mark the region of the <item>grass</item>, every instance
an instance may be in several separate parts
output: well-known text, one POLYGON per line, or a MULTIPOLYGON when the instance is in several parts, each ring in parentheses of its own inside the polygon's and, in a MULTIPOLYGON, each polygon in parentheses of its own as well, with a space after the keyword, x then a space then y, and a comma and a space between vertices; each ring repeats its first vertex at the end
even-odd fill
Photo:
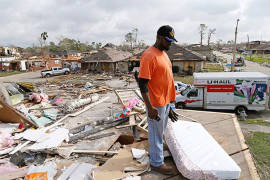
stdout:
POLYGON ((254 124, 266 126, 270 126, 270 122, 268 122, 258 119, 248 119, 248 117, 245 121, 241 121, 241 123, 248 124, 254 124))
POLYGON ((270 59, 263 57, 264 56, 259 54, 255 54, 251 56, 251 60, 249 55, 247 57, 246 55, 246 60, 250 60, 253 62, 259 63, 263 63, 266 62, 270 63, 270 59))
POLYGON ((174 80, 176 81, 180 81, 187 84, 193 84, 194 80, 193 76, 174 76, 174 80))
POLYGON ((270 133, 256 132, 252 132, 246 136, 245 137, 246 142, 254 158, 256 167, 261 179, 262 180, 269 180, 270 178, 270 133))
POLYGON ((16 71, 13 71, 9 72, 0 72, 0 77, 3 77, 12 75, 24 73, 25 72, 16 71))
POLYGON ((224 70, 223 66, 222 66, 218 64, 211 64, 207 63, 206 65, 205 63, 204 69, 207 69, 208 72, 223 72, 224 70))

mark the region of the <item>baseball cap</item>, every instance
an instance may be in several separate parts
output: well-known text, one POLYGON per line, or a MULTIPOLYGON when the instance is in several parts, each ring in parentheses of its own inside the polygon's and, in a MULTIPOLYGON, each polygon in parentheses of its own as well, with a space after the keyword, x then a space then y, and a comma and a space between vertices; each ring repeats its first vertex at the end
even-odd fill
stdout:
POLYGON ((163 25, 165 26, 162 26, 158 29, 157 34, 165 37, 165 39, 171 42, 175 41, 176 43, 177 41, 174 36, 175 32, 174 34, 174 30, 171 26, 167 25, 163 25))

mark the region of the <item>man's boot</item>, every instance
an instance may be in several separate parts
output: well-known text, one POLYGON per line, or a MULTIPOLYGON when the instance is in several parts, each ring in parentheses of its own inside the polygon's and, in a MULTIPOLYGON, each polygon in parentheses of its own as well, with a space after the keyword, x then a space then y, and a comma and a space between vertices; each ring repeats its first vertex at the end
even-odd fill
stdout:
POLYGON ((153 170, 165 175, 171 175, 175 174, 172 167, 169 166, 164 163, 160 166, 156 167, 151 165, 151 170, 153 170))

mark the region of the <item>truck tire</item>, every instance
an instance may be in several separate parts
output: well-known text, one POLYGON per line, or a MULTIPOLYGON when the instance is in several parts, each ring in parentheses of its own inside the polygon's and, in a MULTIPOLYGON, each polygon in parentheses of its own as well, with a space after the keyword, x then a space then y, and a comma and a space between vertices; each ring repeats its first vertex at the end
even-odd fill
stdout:
POLYGON ((177 102, 179 103, 175 103, 177 104, 175 105, 177 109, 184 109, 185 107, 185 103, 181 102, 177 102))
POLYGON ((243 113, 247 114, 247 108, 243 106, 239 106, 235 108, 235 113, 238 115, 240 115, 241 112, 245 112, 243 113))
POLYGON ((49 74, 46 74, 45 77, 48 78, 52 75, 49 74))
POLYGON ((70 73, 67 71, 64 72, 65 76, 66 75, 70 73))

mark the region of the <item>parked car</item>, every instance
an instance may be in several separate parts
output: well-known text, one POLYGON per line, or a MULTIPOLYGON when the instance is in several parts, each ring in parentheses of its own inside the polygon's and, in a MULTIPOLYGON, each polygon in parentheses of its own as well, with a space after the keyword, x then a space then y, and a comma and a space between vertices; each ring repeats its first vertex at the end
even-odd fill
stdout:
POLYGON ((68 74, 70 73, 70 69, 68 68, 53 67, 49 70, 45 70, 41 71, 41 76, 43 77, 47 77, 59 75, 68 74))
POLYGON ((248 55, 250 53, 246 51, 245 51, 241 53, 244 55, 248 55))

